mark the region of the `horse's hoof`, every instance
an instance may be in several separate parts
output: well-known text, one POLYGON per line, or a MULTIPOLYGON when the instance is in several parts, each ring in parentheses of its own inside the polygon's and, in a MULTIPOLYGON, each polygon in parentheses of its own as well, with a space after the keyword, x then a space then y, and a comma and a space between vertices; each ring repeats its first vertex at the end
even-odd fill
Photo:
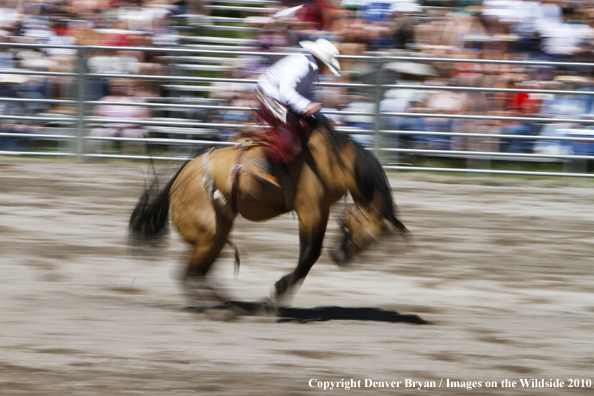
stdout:
POLYGON ((202 312, 207 315, 209 319, 217 321, 224 321, 226 322, 236 320, 241 314, 237 311, 231 308, 220 308, 205 308, 202 312))
POLYGON ((346 251, 337 247, 338 248, 333 248, 329 250, 329 254, 331 259, 338 267, 343 268, 348 268, 354 255, 350 251, 346 251))
POLYGON ((273 298, 265 298, 261 303, 261 313, 268 316, 278 316, 279 311, 278 302, 273 298))
POLYGON ((283 295, 289 289, 291 284, 292 274, 288 274, 283 277, 278 281, 275 284, 274 288, 275 294, 274 292, 273 300, 277 301, 278 302, 279 297, 283 295))

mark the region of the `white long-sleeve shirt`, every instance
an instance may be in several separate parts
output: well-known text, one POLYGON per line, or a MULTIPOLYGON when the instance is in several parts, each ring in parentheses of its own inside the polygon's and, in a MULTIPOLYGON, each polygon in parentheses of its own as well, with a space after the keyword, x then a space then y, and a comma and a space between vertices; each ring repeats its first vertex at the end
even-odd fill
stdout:
POLYGON ((270 67, 259 79, 258 86, 265 94, 281 103, 297 114, 301 113, 313 99, 313 94, 311 90, 312 85, 318 78, 319 68, 312 55, 308 54, 297 54, 288 56, 280 60, 270 67))

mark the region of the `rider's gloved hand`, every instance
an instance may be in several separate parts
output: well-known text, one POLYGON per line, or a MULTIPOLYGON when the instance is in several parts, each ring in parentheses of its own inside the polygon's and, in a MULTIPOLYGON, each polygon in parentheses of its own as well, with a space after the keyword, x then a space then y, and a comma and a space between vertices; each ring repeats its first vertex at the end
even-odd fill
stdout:
POLYGON ((323 105, 322 103, 316 102, 310 102, 306 107, 300 114, 300 115, 304 117, 308 117, 320 111, 323 105))

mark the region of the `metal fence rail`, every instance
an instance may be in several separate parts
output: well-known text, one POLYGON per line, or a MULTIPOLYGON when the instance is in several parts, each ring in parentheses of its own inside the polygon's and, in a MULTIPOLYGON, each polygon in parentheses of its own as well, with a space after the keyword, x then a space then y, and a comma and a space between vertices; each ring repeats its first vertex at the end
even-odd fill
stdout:
MULTIPOLYGON (((374 139, 373 149, 388 170, 403 171, 460 172, 470 174, 506 174, 548 176, 594 177, 589 173, 563 172, 535 172, 485 169, 428 167, 393 165, 402 155, 424 156, 465 159, 470 167, 475 159, 527 161, 558 161, 565 164, 589 162, 594 156, 568 153, 551 154, 543 153, 508 153, 493 151, 449 150, 441 149, 390 147, 393 142, 408 136, 422 136, 541 141, 552 141, 594 144, 594 137, 574 136, 545 136, 433 131, 409 131, 385 128, 385 119, 392 117, 415 117, 456 120, 511 121, 539 123, 569 123, 587 126, 594 124, 594 118, 561 118, 504 116, 468 114, 443 114, 379 111, 379 104, 387 89, 497 93, 517 93, 592 96, 594 91, 472 87, 417 85, 379 84, 384 64, 397 61, 434 63, 438 62, 490 64, 506 64, 526 66, 558 66, 588 68, 594 69, 594 64, 571 62, 566 63, 492 60, 458 59, 424 57, 396 56, 377 53, 364 56, 340 56, 340 58, 367 62, 375 68, 376 84, 366 83, 320 83, 321 86, 345 88, 358 91, 367 90, 374 98, 374 112, 342 111, 330 111, 326 113, 344 116, 361 116, 373 118, 373 129, 337 127, 338 131, 360 135, 371 135, 374 139)), ((205 86, 195 84, 228 83, 255 84, 256 80, 175 75, 140 75, 93 73, 89 72, 86 65, 88 54, 93 51, 122 50, 124 47, 94 46, 61 46, 7 43, 0 43, 1 47, 13 47, 37 49, 60 48, 76 50, 78 55, 78 71, 73 73, 23 70, 18 69, 0 70, 0 74, 11 74, 28 76, 67 77, 77 80, 77 97, 73 99, 36 99, 0 97, 0 103, 28 103, 76 105, 76 114, 68 116, 43 114, 29 115, 0 114, 0 124, 5 120, 20 123, 51 123, 70 127, 74 134, 54 133, 30 133, 26 135, 14 132, 0 132, 0 138, 23 138, 56 141, 69 141, 75 144, 52 151, 11 151, 0 149, 0 155, 55 156, 69 156, 81 158, 115 158, 146 159, 150 156, 92 152, 87 148, 90 141, 142 142, 152 145, 194 146, 227 145, 232 143, 207 139, 194 139, 199 133, 188 133, 188 139, 156 137, 141 139, 114 137, 96 137, 88 135, 89 125, 98 124, 124 123, 130 120, 100 119, 90 115, 89 110, 99 104, 134 106, 143 106, 150 109, 222 111, 248 112, 250 108, 230 105, 191 103, 167 103, 163 97, 157 102, 133 102, 127 103, 86 100, 86 82, 92 80, 108 80, 114 78, 121 78, 168 83, 163 86, 202 90, 205 86)), ((223 55, 227 57, 243 55, 261 56, 262 52, 231 47, 203 45, 184 48, 162 48, 126 47, 131 51, 147 51, 160 54, 167 60, 188 58, 192 62, 201 60, 196 55, 204 55, 204 62, 216 64, 216 59, 205 55, 223 55)), ((207 122, 173 119, 155 119, 133 122, 143 126, 174 128, 194 128, 197 132, 205 130, 238 129, 244 127, 242 123, 207 122)), ((183 160, 185 156, 164 155, 150 158, 166 160, 183 160)), ((275 58, 291 54, 295 51, 265 53, 270 57, 275 58)), ((251 4, 246 0, 242 4, 251 4)))

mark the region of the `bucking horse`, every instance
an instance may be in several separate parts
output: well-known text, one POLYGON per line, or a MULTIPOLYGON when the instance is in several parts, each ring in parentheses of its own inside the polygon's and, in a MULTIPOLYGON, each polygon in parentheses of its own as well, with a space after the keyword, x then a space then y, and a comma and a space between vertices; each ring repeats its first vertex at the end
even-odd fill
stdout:
POLYGON ((275 283, 272 300, 278 302, 291 290, 296 291, 320 256, 332 205, 349 192, 354 202, 345 212, 341 222, 342 235, 336 247, 330 250, 331 259, 342 266, 384 235, 392 233, 407 234, 408 230, 398 218, 387 176, 375 156, 349 137, 321 124, 312 128, 311 133, 301 152, 279 175, 282 185, 278 187, 260 179, 253 170, 266 156, 267 145, 258 143, 258 139, 244 139, 234 146, 209 151, 187 161, 164 187, 156 190, 147 188, 132 213, 129 224, 130 234, 133 240, 148 244, 155 243, 165 235, 170 221, 192 248, 183 277, 183 284, 194 297, 206 302, 206 292, 215 300, 223 299, 206 281, 206 276, 228 240, 235 218, 239 215, 253 222, 264 221, 294 210, 298 218, 300 250, 296 268, 275 283))

